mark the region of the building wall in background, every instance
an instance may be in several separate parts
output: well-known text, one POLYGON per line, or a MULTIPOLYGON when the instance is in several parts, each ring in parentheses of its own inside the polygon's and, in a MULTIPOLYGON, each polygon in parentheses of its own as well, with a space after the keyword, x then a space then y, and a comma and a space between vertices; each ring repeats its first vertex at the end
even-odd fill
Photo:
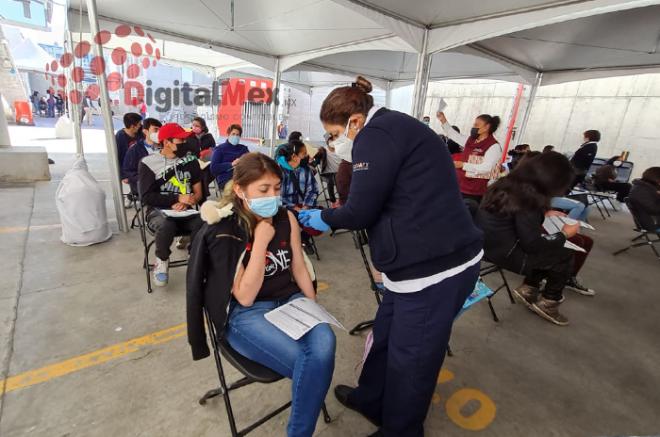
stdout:
MULTIPOLYGON (((543 87, 539 91, 532 110, 524 141, 532 146, 532 150, 541 150, 545 145, 553 144, 560 153, 572 154, 582 142, 582 133, 588 129, 598 129, 602 134, 598 156, 608 158, 626 150, 631 151, 630 160, 636 163, 633 176, 638 177, 645 168, 660 165, 660 131, 656 126, 660 116, 660 74, 653 74, 591 80, 543 87)), ((470 128, 475 117, 483 112, 502 117, 502 126, 497 136, 504 139, 507 122, 512 108, 517 85, 513 83, 479 80, 457 80, 430 84, 425 110, 432 118, 432 127, 440 133, 439 124, 434 116, 440 98, 444 98, 449 105, 445 112, 449 120, 464 132, 470 128)), ((520 125, 526 100, 522 101, 520 117, 515 125, 520 125)), ((511 144, 516 144, 520 142, 516 137, 511 144)))

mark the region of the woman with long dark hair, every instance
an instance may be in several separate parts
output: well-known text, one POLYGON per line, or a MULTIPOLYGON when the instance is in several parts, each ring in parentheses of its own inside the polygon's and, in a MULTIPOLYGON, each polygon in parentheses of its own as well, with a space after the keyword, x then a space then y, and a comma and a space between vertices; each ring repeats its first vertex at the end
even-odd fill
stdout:
POLYGON ((542 229, 545 216, 550 211, 552 198, 563 194, 572 183, 574 175, 570 162, 566 157, 556 152, 548 152, 522 161, 509 175, 498 180, 488 189, 477 215, 477 222, 485 234, 484 252, 487 258, 502 268, 525 275, 524 283, 514 290, 514 294, 532 310, 544 318, 558 325, 567 325, 569 320, 559 312, 559 306, 563 299, 563 290, 575 274, 574 252, 564 247, 566 242, 578 234, 580 224, 564 225, 560 232, 546 235, 542 229), (540 292, 540 284, 545 278, 546 282, 544 289, 540 292))
POLYGON ((275 161, 263 154, 249 153, 241 157, 234 167, 232 182, 227 185, 221 202, 206 202, 201 208, 201 216, 205 223, 193 244, 188 269, 187 288, 188 337, 195 361, 209 355, 204 328, 202 308, 206 308, 215 325, 222 333, 231 347, 247 358, 263 365, 292 380, 292 404, 287 431, 289 437, 311 437, 331 381, 334 368, 335 336, 328 324, 319 324, 296 341, 265 319, 266 313, 293 300, 304 297, 315 300, 314 273, 302 250, 299 226, 292 213, 281 207, 280 190, 282 173, 275 161))
POLYGON ((453 321, 476 284, 482 253, 482 235, 474 225, 460 195, 453 162, 445 144, 432 129, 408 115, 374 105, 370 82, 359 76, 352 85, 334 89, 321 105, 320 118, 337 154, 352 161, 352 179, 346 205, 333 209, 300 211, 299 219, 304 225, 325 231, 331 228, 356 230, 367 229, 372 263, 381 272, 386 289, 374 322, 373 343, 365 362, 357 387, 335 386, 335 394, 343 405, 357 411, 381 428, 378 435, 423 436, 424 423, 445 355, 453 321))

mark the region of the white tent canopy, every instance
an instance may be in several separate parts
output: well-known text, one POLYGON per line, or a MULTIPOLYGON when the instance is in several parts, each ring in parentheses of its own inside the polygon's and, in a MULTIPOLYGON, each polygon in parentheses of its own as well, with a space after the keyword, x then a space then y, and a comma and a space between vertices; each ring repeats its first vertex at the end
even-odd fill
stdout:
POLYGON ((483 41, 466 50, 494 53, 526 68, 543 72, 543 84, 550 84, 628 74, 637 74, 658 71, 660 67, 660 5, 636 9, 619 11, 536 28, 483 41))
MULTIPOLYGON (((154 37, 174 41, 191 43, 231 55, 272 71, 279 59, 279 70, 283 71, 306 61, 339 53, 367 50, 432 53, 547 25, 613 12, 660 4, 660 0, 591 0, 587 1, 505 0, 491 3, 473 0, 458 2, 402 2, 395 0, 372 0, 368 3, 360 0, 293 0, 238 2, 227 0, 212 2, 196 1, 181 3, 175 0, 146 0, 138 2, 127 0, 99 1, 97 5, 100 18, 126 24, 138 24, 146 30, 154 32, 154 37)), ((513 62, 506 67, 516 70, 529 84, 534 81, 535 71, 513 62)), ((85 1, 72 0, 71 8, 84 9, 85 1)), ((602 29, 604 34, 620 27, 602 29)), ((501 57, 496 60, 504 65, 507 58, 501 57)), ((71 18, 70 23, 74 24, 78 21, 71 18)))
MULTIPOLYGON (((369 50, 369 51, 350 52, 320 57, 295 66, 290 70, 309 71, 324 71, 347 74, 351 77, 360 74, 371 79, 376 79, 379 83, 391 82, 391 88, 408 85, 414 82, 418 57, 417 53, 369 50)), ((523 79, 511 69, 495 61, 472 55, 450 52, 439 52, 432 56, 431 66, 429 78, 431 81, 447 79, 474 78, 486 77, 494 79, 519 81, 523 79)))
POLYGON ((17 28, 6 27, 5 34, 10 44, 13 57, 16 68, 20 71, 43 73, 46 72, 46 64, 50 65, 54 58, 31 39, 25 38, 17 28))

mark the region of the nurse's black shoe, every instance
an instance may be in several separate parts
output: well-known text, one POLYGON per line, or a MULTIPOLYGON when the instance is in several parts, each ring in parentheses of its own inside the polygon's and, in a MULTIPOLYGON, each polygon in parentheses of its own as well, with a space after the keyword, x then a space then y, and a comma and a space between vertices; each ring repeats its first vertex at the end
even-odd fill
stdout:
POLYGON ((349 396, 356 388, 345 385, 336 385, 334 391, 335 395, 338 401, 343 405, 348 408, 361 414, 374 425, 380 427, 381 424, 380 421, 376 420, 362 412, 359 408, 350 401, 349 396))

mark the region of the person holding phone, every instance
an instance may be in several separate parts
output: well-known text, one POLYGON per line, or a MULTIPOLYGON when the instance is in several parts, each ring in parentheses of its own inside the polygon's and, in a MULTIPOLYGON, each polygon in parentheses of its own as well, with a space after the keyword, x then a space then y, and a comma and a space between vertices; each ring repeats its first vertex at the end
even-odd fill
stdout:
POLYGON ((474 122, 469 135, 464 135, 452 128, 443 112, 438 112, 437 117, 447 138, 459 144, 463 144, 464 148, 458 157, 454 162, 459 182, 460 191, 464 198, 473 200, 480 203, 487 189, 489 180, 496 178, 503 152, 502 148, 493 135, 501 123, 500 117, 486 114, 479 115, 474 122))

